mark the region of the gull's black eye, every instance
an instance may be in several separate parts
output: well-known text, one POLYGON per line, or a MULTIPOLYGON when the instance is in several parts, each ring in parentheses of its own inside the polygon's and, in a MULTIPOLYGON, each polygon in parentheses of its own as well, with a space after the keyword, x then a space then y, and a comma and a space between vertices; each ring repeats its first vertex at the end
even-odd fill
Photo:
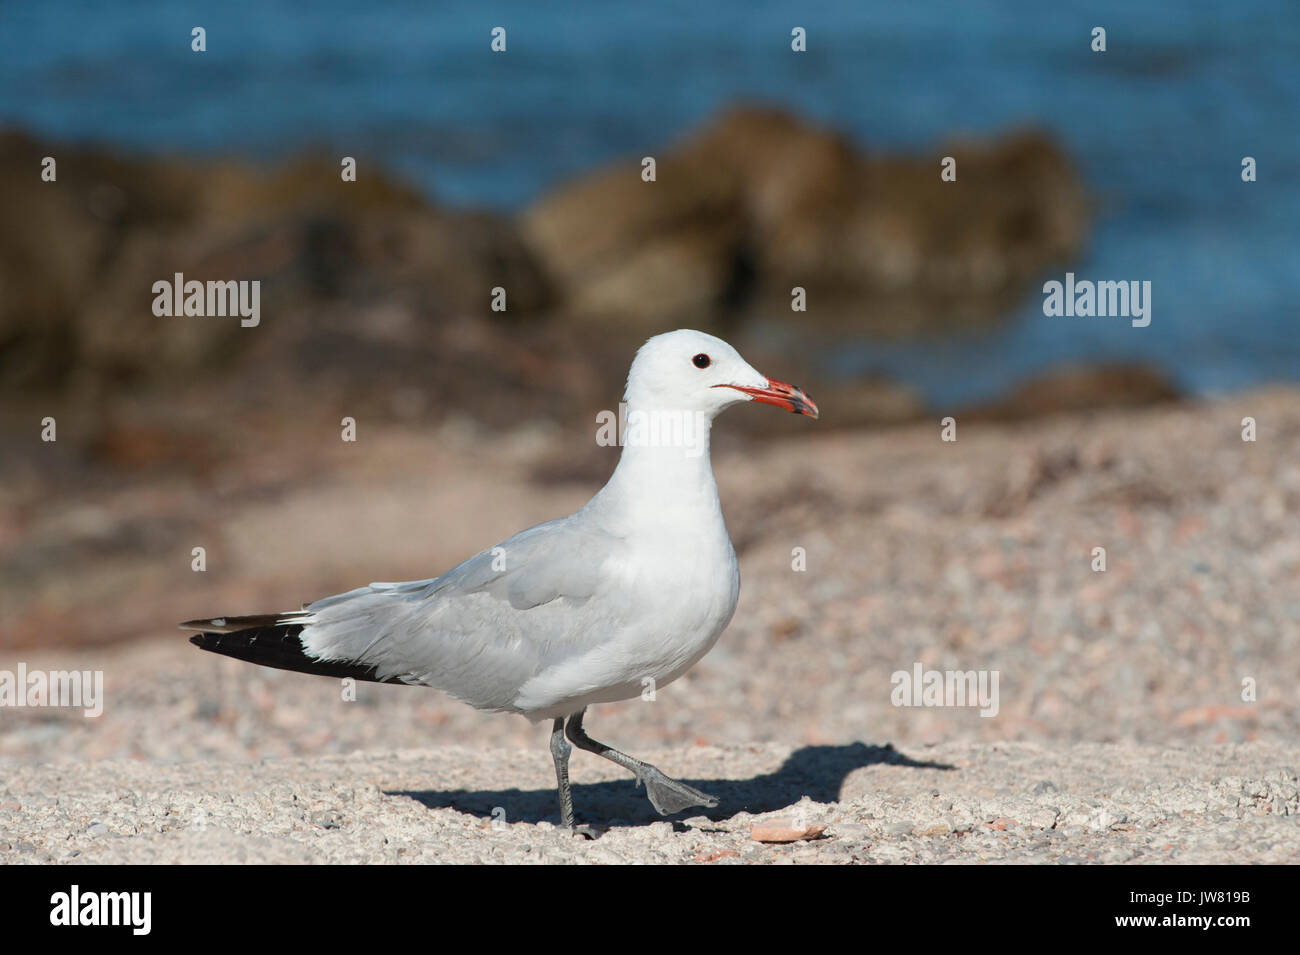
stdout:
POLYGON ((711 361, 710 357, 704 353, 700 353, 694 356, 693 361, 694 364, 697 368, 702 369, 706 368, 710 365, 711 361))

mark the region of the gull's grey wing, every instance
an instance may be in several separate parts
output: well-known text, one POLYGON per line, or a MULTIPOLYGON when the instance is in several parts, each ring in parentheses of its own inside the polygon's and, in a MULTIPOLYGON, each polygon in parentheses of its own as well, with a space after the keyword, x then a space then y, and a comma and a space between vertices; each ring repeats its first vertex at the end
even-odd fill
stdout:
POLYGON ((518 688, 545 668, 587 650, 618 624, 620 600, 611 599, 625 561, 625 542, 567 517, 530 528, 462 563, 441 577, 406 583, 379 583, 317 601, 304 608, 302 642, 305 652, 320 660, 349 662, 376 667, 377 677, 436 687, 478 708, 513 711, 518 688))

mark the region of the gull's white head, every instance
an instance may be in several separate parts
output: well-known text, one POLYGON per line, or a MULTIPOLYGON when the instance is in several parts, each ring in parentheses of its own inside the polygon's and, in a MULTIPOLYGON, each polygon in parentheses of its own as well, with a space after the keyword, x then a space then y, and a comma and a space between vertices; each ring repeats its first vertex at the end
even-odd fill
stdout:
POLYGON ((730 405, 750 401, 772 404, 785 410, 818 418, 818 410, 814 401, 799 388, 763 375, 750 366, 731 345, 719 338, 699 331, 684 329, 653 336, 639 349, 630 369, 625 397, 630 409, 699 412, 711 419, 730 405))

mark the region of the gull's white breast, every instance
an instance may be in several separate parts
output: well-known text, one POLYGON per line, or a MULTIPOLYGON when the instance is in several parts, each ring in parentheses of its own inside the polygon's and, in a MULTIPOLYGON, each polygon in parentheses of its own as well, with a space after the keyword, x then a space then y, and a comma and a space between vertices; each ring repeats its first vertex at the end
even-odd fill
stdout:
POLYGON ((684 533, 669 526, 639 535, 600 569, 610 586, 584 608, 585 624, 602 619, 609 622, 611 633, 588 633, 587 647, 582 653, 554 663, 521 686, 514 706, 534 720, 575 712, 588 704, 636 698, 670 684, 710 650, 734 614, 739 592, 739 567, 719 512, 703 533, 697 528, 684 533))

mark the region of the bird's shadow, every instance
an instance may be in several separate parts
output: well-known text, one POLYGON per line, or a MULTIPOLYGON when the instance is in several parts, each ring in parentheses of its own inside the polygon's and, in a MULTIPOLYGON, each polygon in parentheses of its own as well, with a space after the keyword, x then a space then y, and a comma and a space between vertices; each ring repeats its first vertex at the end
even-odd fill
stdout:
MULTIPOLYGON (((887 744, 878 747, 858 742, 845 745, 806 746, 794 751, 776 771, 744 779, 691 779, 683 781, 719 799, 715 809, 690 808, 667 818, 660 816, 633 779, 572 785, 577 820, 605 826, 642 825, 659 820, 703 815, 712 820, 722 820, 742 811, 759 814, 785 808, 806 796, 818 803, 837 802, 846 776, 858 769, 879 764, 924 769, 955 770, 950 764, 911 759, 887 744)), ((554 788, 527 790, 516 789, 464 790, 387 791, 386 795, 411 797, 428 808, 451 808, 488 819, 518 822, 559 821, 557 792, 554 788)))

